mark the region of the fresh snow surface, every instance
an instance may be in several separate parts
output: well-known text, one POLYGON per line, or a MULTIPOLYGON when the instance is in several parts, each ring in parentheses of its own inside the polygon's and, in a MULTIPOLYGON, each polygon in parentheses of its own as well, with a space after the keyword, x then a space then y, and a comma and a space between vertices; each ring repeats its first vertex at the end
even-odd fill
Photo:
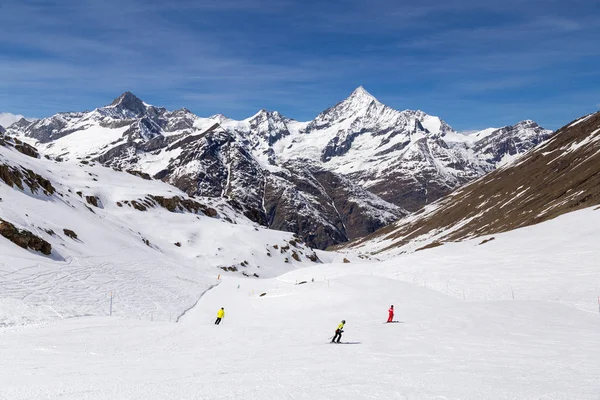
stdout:
MULTIPOLYGON (((95 154, 103 149, 107 149, 110 144, 120 139, 129 126, 114 129, 91 125, 84 130, 80 130, 41 146, 43 153, 53 156, 61 156, 66 159, 73 158, 83 158, 91 154, 95 154)), ((28 138, 28 141, 33 145, 34 140, 28 138)))
MULTIPOLYGON (((600 319, 596 297, 600 294, 600 270, 597 263, 597 239, 600 229, 600 210, 586 209, 534 226, 494 236, 495 240, 480 246, 481 238, 376 262, 348 255, 351 264, 338 262, 345 255, 330 256, 331 264, 299 269, 273 279, 255 280, 226 276, 176 323, 117 317, 85 317, 32 326, 3 328, 0 332, 0 399, 342 399, 508 399, 597 400, 600 386, 600 319), (342 346, 327 343, 341 318, 347 320, 342 346), (397 324, 385 324, 389 304, 395 304, 397 324), (220 327, 212 324, 219 307, 225 307, 226 316, 220 327)), ((83 292, 79 298, 79 307, 91 301, 83 292)))
POLYGON ((466 136, 470 137, 475 141, 482 139, 490 135, 499 129, 500 128, 488 128, 478 131, 472 132, 466 136))

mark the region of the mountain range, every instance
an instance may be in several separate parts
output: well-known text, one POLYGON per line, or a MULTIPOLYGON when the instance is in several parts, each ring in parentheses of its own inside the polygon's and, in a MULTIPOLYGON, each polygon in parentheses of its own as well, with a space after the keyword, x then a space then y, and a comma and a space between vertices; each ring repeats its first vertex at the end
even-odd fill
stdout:
POLYGON ((86 163, 94 161, 115 169, 133 171, 174 185, 189 195, 222 198, 250 219, 266 227, 295 233, 311 247, 323 248, 367 235, 440 198, 457 188, 513 160, 550 137, 551 132, 528 120, 498 129, 491 129, 467 135, 458 133, 442 119, 414 110, 397 111, 381 103, 360 86, 346 99, 321 113, 313 121, 301 122, 285 117, 276 111, 261 110, 249 119, 237 121, 218 114, 204 119, 185 109, 171 111, 147 104, 128 91, 108 105, 91 111, 62 113, 32 122, 22 119, 7 127, 6 132, 34 145, 45 155, 60 160, 76 160, 86 163))
POLYGON ((499 168, 483 177, 456 190, 447 196, 409 216, 362 239, 350 244, 350 248, 359 252, 390 255, 440 246, 448 242, 462 241, 474 238, 482 238, 481 245, 495 239, 494 235, 547 221, 562 215, 585 208, 596 207, 600 201, 600 111, 578 119, 561 128, 548 140, 521 157, 517 162, 499 168))

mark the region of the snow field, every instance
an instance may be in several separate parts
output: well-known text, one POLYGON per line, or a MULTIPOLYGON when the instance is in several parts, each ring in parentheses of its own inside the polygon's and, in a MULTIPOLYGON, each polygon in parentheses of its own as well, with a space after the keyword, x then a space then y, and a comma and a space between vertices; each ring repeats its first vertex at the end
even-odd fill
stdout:
POLYGON ((178 324, 109 318, 82 318, 3 332, 0 341, 0 398, 123 399, 241 399, 246 398, 279 399, 389 398, 414 399, 597 399, 600 368, 596 361, 600 354, 599 317, 558 303, 539 301, 497 301, 469 302, 409 283, 352 271, 355 267, 347 267, 347 275, 311 282, 315 269, 298 270, 279 279, 259 280, 225 278, 220 285, 206 293, 195 308, 189 311, 178 324), (330 345, 328 341, 341 318, 347 320, 343 341, 348 345, 330 345), (396 324, 385 324, 389 303, 396 306, 396 324), (213 325, 217 309, 224 306, 226 314, 221 326, 213 325), (294 285, 297 278, 306 278, 307 284, 294 285))
POLYGON ((87 317, 57 321, 39 326, 11 327, 0 330, 0 399, 164 399, 338 399, 500 399, 597 400, 600 386, 600 321, 596 301, 600 274, 595 257, 598 210, 586 209, 537 225, 494 236, 494 240, 480 246, 481 238, 396 257, 380 262, 363 260, 351 254, 320 256, 330 264, 298 269, 273 279, 247 279, 225 276, 216 287, 206 292, 178 323, 107 317, 87 317), (342 345, 328 344, 340 319, 347 320, 342 345), (397 324, 385 324, 389 304, 395 304, 397 324), (213 325, 218 308, 224 307, 226 314, 221 326, 213 325), (342 256, 352 259, 350 264, 340 263, 342 256))

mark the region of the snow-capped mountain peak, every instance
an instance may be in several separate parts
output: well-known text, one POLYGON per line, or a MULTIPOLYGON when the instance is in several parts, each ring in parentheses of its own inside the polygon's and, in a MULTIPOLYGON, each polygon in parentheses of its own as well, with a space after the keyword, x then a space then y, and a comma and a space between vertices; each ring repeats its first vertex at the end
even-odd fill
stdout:
POLYGON ((259 118, 263 118, 267 117, 272 113, 267 110, 263 108, 264 109, 261 109, 256 113, 254 115, 247 119, 247 121, 250 121, 259 118))
POLYGON ((361 86, 352 92, 349 97, 332 107, 322 112, 307 126, 307 130, 322 129, 329 126, 347 121, 351 123, 354 119, 359 118, 376 119, 387 107, 381 103, 361 86))
POLYGON ((111 109, 115 110, 124 117, 129 118, 138 118, 144 116, 146 113, 148 108, 146 104, 131 92, 127 91, 117 98, 108 106, 103 109, 111 109))
POLYGON ((23 117, 25 116, 4 112, 0 112, 0 125, 1 125, 5 128, 7 128, 18 121, 25 118, 23 117))
POLYGON ((374 102, 381 104, 377 99, 366 90, 363 86, 360 86, 354 90, 351 94, 345 101, 355 103, 353 104, 367 105, 374 102))
POLYGON ((24 118, 22 118, 10 125, 6 126, 6 128, 21 129, 25 128, 30 125, 32 124, 32 122, 24 118))

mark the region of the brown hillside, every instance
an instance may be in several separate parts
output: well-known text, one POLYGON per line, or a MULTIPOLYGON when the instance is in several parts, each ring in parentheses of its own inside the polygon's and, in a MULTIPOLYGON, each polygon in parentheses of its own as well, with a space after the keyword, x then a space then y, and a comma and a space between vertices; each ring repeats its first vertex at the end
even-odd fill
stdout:
POLYGON ((414 214, 349 245, 356 248, 372 240, 391 240, 392 244, 379 251, 400 247, 417 238, 431 236, 438 242, 459 241, 468 238, 503 232, 549 220, 565 213, 600 204, 600 112, 582 118, 558 130, 550 140, 526 154, 513 164, 494 171, 414 214))

